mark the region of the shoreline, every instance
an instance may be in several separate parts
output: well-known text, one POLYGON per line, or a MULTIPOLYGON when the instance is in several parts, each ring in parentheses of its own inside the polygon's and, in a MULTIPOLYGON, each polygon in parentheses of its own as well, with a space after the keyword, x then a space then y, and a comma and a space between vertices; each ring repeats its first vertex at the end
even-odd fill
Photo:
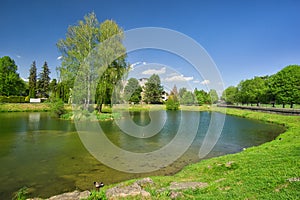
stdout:
MULTIPOLYGON (((287 127, 286 131, 272 141, 253 147, 251 147, 241 152, 203 160, 196 163, 187 165, 177 173, 171 176, 155 176, 151 177, 155 184, 151 186, 143 188, 154 198, 170 199, 170 189, 163 192, 159 192, 164 188, 168 188, 173 181, 183 182, 192 181, 200 181, 208 184, 207 188, 197 189, 189 188, 179 192, 186 198, 190 197, 213 198, 225 198, 229 195, 234 198, 270 198, 274 199, 289 198, 295 198, 300 185, 299 179, 300 156, 297 152, 300 147, 300 116, 290 116, 257 112, 247 110, 229 109, 214 107, 202 111, 208 111, 219 112, 240 117, 258 120, 270 123, 278 124, 287 127)), ((115 186, 120 184, 126 186, 130 185, 135 179, 106 186, 99 192, 92 191, 91 196, 96 196, 105 197, 105 192, 115 186)), ((189 107, 189 110, 194 111, 194 108, 189 107)))

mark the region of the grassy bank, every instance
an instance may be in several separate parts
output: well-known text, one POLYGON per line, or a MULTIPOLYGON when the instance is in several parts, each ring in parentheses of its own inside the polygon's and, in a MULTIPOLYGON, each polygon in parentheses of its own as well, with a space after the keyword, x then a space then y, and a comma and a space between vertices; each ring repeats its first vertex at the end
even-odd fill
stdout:
POLYGON ((45 112, 50 111, 50 105, 47 103, 1 103, 0 106, 0 112, 45 112))
MULTIPOLYGON (((199 163, 189 165, 178 173, 172 176, 162 176, 150 177, 154 180, 155 184, 144 189, 151 193, 151 199, 170 199, 170 191, 158 192, 162 188, 167 188, 171 182, 183 182, 194 181, 208 183, 207 187, 200 189, 190 189, 181 191, 181 199, 295 199, 299 198, 300 184, 300 117, 280 115, 232 109, 227 109, 226 113, 232 115, 274 123, 283 125, 287 127, 287 131, 276 138, 275 140, 256 147, 249 148, 239 153, 219 157, 200 161, 199 163)), ((212 107, 211 110, 219 112, 225 112, 225 109, 212 107)), ((105 190, 113 186, 106 186, 98 196, 103 196, 105 190)), ((199 109, 196 107, 189 107, 185 109, 192 110, 199 109)), ((132 180, 124 183, 125 184, 132 183, 132 180)))

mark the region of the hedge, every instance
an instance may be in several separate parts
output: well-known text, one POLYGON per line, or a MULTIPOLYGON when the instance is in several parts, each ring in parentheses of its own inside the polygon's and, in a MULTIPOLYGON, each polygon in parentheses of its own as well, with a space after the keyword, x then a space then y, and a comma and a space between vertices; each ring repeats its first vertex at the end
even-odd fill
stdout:
POLYGON ((10 97, 4 96, 0 96, 0 103, 25 103, 29 101, 25 101, 25 98, 27 97, 21 96, 8 96, 10 97))

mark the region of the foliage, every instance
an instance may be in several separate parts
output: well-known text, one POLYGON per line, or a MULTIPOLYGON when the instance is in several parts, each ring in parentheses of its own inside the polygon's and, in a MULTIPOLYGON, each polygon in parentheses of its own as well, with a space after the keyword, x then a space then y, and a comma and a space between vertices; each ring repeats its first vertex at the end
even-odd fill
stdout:
POLYGON ((4 96, 0 96, 0 103, 25 103, 25 97, 23 96, 10 96, 8 97, 4 96))
MULTIPOLYGON (((63 93, 65 103, 71 94, 73 103, 83 103, 86 110, 89 104, 96 102, 99 111, 101 112, 102 108, 102 104, 112 104, 111 100, 115 86, 119 82, 126 71, 127 65, 125 61, 126 56, 126 52, 125 48, 122 44, 123 31, 113 20, 107 20, 100 24, 97 19, 95 13, 90 13, 84 17, 84 21, 79 21, 77 25, 69 27, 65 39, 60 40, 57 45, 62 55, 62 65, 59 67, 62 84, 59 91, 63 93), (75 77, 78 84, 74 87, 75 77), (75 90, 70 94, 71 90, 69 89, 75 90)), ((119 91, 116 91, 116 96, 119 91)))
POLYGON ((86 199, 84 200, 105 200, 107 199, 105 194, 104 190, 99 190, 101 191, 91 191, 91 192, 90 196, 86 199))
POLYGON ((32 103, 21 103, 23 104, 17 103, 7 103, 3 104, 0 104, 0 112, 43 112, 50 111, 50 107, 49 104, 45 103, 36 103, 38 104, 32 103))
POLYGON ((209 99, 212 104, 218 103, 217 102, 219 99, 217 92, 215 89, 210 89, 209 93, 208 94, 209 99))
POLYGON ((36 63, 34 60, 33 62, 30 69, 29 82, 29 97, 34 98, 36 98, 36 94, 37 80, 37 72, 36 63))
POLYGON ((184 93, 187 92, 187 89, 183 87, 184 88, 180 88, 179 90, 179 94, 178 92, 179 99, 183 98, 184 93))
POLYGON ((283 106, 288 103, 290 103, 292 108, 294 103, 300 103, 300 66, 298 65, 290 65, 281 70, 270 78, 270 87, 271 93, 276 101, 283 104, 283 106))
POLYGON ((140 85, 139 84, 138 80, 134 78, 130 78, 124 89, 124 96, 125 100, 130 102, 139 103, 141 100, 141 95, 142 89, 140 85))
POLYGON ((222 101, 223 99, 226 103, 230 104, 237 103, 237 97, 238 91, 237 87, 231 86, 230 86, 224 90, 222 94, 222 101))
POLYGON ((100 38, 100 34, 98 26, 100 25, 96 17, 95 13, 90 13, 84 17, 84 21, 79 21, 77 25, 73 26, 69 26, 66 35, 66 39, 62 39, 58 41, 57 46, 59 50, 62 55, 62 63, 59 68, 61 79, 62 81, 66 81, 69 85, 67 86, 72 87, 76 76, 80 66, 92 50, 99 42, 100 38))
POLYGON ((127 56, 126 54, 126 50, 122 43, 123 35, 123 30, 119 27, 117 23, 112 20, 107 20, 100 24, 100 41, 102 44, 97 51, 97 56, 102 59, 102 63, 100 71, 103 71, 100 74, 100 79, 98 83, 97 88, 96 97, 97 107, 100 112, 102 111, 102 105, 107 104, 120 103, 115 101, 121 98, 117 97, 122 89, 121 86, 123 85, 118 83, 122 80, 123 75, 128 71, 128 66, 125 60, 127 56))
POLYGON ((163 90, 163 86, 161 85, 161 81, 159 76, 157 74, 153 74, 148 80, 145 84, 144 91, 144 98, 143 100, 147 103, 155 104, 156 103, 161 103, 161 101, 163 90))
POLYGON ((275 106, 275 103, 281 103, 284 108, 286 104, 290 104, 290 107, 293 108, 294 104, 300 103, 300 65, 291 65, 284 68, 275 74, 271 76, 257 77, 250 79, 240 81, 237 87, 231 86, 227 88, 223 93, 222 98, 228 103, 234 103, 251 104, 256 103, 258 107, 262 103, 271 103, 275 106))
POLYGON ((186 105, 193 105, 195 101, 194 94, 190 91, 186 91, 183 95, 181 99, 180 98, 180 103, 186 105))
POLYGON ((5 57, 0 58, 0 95, 8 96, 15 95, 25 95, 26 86, 24 82, 19 76, 17 72, 17 65, 16 65, 14 60, 7 56, 3 56, 5 57))
POLYGON ((16 193, 13 199, 14 200, 26 200, 27 198, 28 192, 28 188, 26 187, 22 187, 24 188, 19 189, 16 193))
POLYGON ((175 95, 171 94, 168 98, 169 99, 165 102, 166 108, 166 110, 179 110, 180 104, 178 99, 175 95))
POLYGON ((176 85, 175 84, 169 96, 167 101, 165 102, 166 108, 166 110, 179 110, 180 104, 178 96, 179 95, 177 89, 176 85))
POLYGON ((64 106, 64 102, 60 99, 53 99, 50 104, 51 112, 52 115, 58 117, 59 117, 67 112, 66 111, 66 110, 64 106))
POLYGON ((208 93, 203 90, 198 90, 197 87, 194 91, 194 93, 196 100, 195 100, 197 104, 201 106, 201 105, 206 104, 210 104, 211 100, 211 99, 208 93))
POLYGON ((57 80, 56 79, 52 79, 52 80, 49 85, 49 89, 50 93, 49 96, 52 98, 58 98, 60 97, 55 95, 57 95, 57 80))
POLYGON ((37 84, 37 92, 39 97, 43 97, 48 98, 49 96, 49 92, 50 78, 49 76, 50 72, 49 68, 47 64, 47 62, 45 62, 43 66, 42 71, 39 76, 39 78, 37 84))
POLYGON ((249 79, 244 81, 241 81, 238 86, 238 95, 237 95, 241 103, 257 103, 257 105, 263 101, 264 101, 267 94, 267 89, 268 91, 266 80, 264 77, 254 77, 253 79, 249 79))
POLYGON ((64 103, 73 103, 70 100, 71 95, 72 97, 72 91, 70 87, 69 89, 69 83, 66 82, 68 81, 61 81, 63 82, 59 82, 56 87, 56 92, 55 97, 58 98, 58 97, 62 99, 64 103))

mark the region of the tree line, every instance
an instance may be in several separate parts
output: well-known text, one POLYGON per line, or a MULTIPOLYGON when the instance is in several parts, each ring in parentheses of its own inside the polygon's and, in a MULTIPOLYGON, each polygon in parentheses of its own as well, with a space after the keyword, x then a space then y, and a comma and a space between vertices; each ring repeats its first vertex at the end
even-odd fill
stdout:
POLYGON ((34 60, 29 71, 28 82, 24 81, 17 72, 18 68, 13 59, 8 56, 3 56, 5 57, 0 58, 0 96, 12 97, 11 96, 27 97, 27 101, 29 101, 29 98, 48 98, 52 95, 56 96, 55 92, 57 88, 57 82, 55 78, 51 82, 50 74, 50 70, 48 66, 47 62, 45 62, 40 73, 37 72, 36 62, 34 60))
POLYGON ((187 105, 199 105, 216 103, 219 99, 218 95, 216 90, 212 89, 208 92, 203 90, 199 90, 196 88, 193 92, 189 91, 185 88, 180 88, 178 92, 176 84, 171 91, 169 95, 167 94, 167 99, 163 99, 163 95, 167 93, 163 90, 160 78, 157 74, 153 74, 146 83, 144 87, 140 86, 138 80, 135 78, 130 78, 127 83, 125 87, 123 96, 125 101, 131 103, 138 103, 142 102, 154 104, 161 103, 165 100, 167 100, 167 104, 174 105, 180 104, 187 105))
POLYGON ((272 104, 273 108, 277 104, 281 104, 283 109, 288 103, 292 109, 294 104, 300 104, 300 65, 290 65, 285 67, 281 70, 275 74, 269 76, 255 77, 251 79, 243 80, 236 86, 231 86, 225 89, 222 95, 222 99, 229 104, 234 104, 238 103, 243 104, 256 104, 258 107, 261 103, 266 104, 272 104))

